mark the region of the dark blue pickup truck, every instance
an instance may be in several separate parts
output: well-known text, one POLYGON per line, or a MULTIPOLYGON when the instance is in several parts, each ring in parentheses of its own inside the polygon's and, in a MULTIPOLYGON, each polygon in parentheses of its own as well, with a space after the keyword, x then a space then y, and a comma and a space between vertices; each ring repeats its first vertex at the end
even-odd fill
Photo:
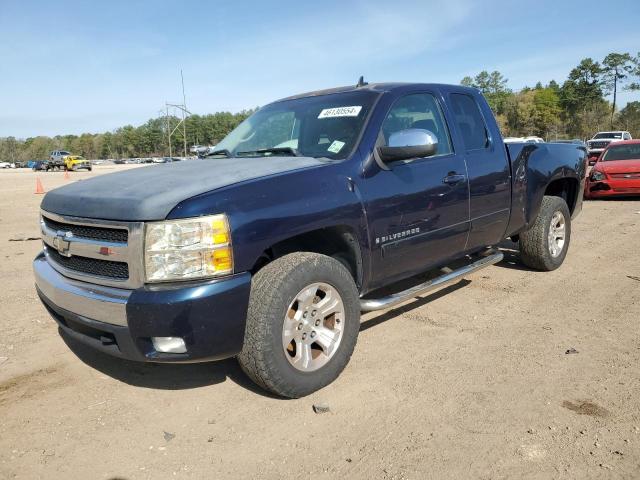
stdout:
POLYGON ((34 262, 37 292, 63 333, 106 353, 133 360, 153 362, 195 362, 237 357, 244 371, 263 388, 282 396, 299 398, 332 382, 346 366, 356 344, 361 312, 389 308, 503 259, 497 245, 506 237, 519 242, 521 260, 531 268, 549 271, 561 266, 569 246, 572 219, 580 212, 584 186, 586 150, 567 144, 504 144, 489 107, 477 89, 435 84, 359 84, 355 86, 313 92, 284 99, 263 107, 235 129, 204 159, 132 169, 72 184, 49 192, 41 204, 41 226, 44 249, 34 262), (429 281, 409 282, 429 270, 429 281))

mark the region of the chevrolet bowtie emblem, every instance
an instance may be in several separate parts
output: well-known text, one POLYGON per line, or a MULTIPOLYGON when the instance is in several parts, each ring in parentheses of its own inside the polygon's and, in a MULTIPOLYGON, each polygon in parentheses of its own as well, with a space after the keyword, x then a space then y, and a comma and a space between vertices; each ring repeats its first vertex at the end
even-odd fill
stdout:
POLYGON ((73 236, 73 233, 69 231, 57 231, 56 235, 53 239, 53 245, 59 253, 64 256, 70 257, 71 255, 69 254, 70 240, 73 236))

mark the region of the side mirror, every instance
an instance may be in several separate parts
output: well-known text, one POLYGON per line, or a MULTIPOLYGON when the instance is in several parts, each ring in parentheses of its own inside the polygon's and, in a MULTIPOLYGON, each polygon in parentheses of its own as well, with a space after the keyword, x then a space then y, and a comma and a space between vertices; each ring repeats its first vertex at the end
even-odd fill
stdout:
POLYGON ((438 142, 437 137, 430 130, 410 128, 396 132, 390 135, 387 146, 383 146, 378 148, 379 157, 384 163, 415 158, 419 158, 431 156, 437 154, 438 142))

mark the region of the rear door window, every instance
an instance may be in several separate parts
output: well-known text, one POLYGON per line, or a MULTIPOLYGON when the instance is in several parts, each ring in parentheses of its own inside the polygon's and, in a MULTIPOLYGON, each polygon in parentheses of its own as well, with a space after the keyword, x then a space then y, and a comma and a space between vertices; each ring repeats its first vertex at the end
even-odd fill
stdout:
POLYGON ((455 121, 462 136, 466 151, 488 148, 489 144, 489 140, 486 125, 483 118, 477 103, 471 96, 464 94, 451 94, 451 104, 454 115, 455 121))

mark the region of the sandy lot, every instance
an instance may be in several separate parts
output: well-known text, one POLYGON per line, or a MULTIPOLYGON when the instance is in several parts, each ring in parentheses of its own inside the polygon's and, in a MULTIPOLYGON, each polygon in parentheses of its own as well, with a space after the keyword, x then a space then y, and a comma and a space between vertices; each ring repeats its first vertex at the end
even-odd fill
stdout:
POLYGON ((64 340, 38 300, 33 287, 31 260, 41 248, 38 240, 10 241, 38 236, 37 213, 42 196, 33 194, 37 175, 47 189, 123 167, 99 167, 92 173, 72 173, 69 181, 60 172, 0 171, 0 423, 0 478, 43 479, 273 478, 492 479, 563 479, 640 478, 640 200, 587 202, 574 225, 571 249, 563 268, 551 273, 532 272, 519 265, 513 244, 505 244, 507 260, 440 292, 416 300, 394 310, 364 316, 358 346, 349 366, 334 384, 300 401, 271 398, 252 386, 234 361, 180 366, 135 364, 113 359, 64 340), (322 401, 330 405, 330 413, 314 414, 312 404, 322 401))

